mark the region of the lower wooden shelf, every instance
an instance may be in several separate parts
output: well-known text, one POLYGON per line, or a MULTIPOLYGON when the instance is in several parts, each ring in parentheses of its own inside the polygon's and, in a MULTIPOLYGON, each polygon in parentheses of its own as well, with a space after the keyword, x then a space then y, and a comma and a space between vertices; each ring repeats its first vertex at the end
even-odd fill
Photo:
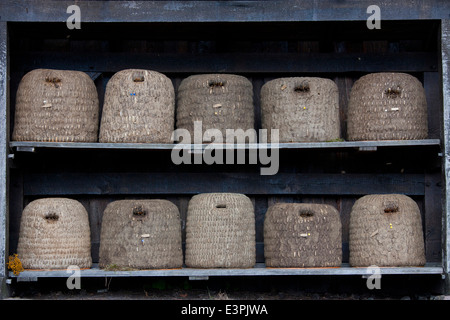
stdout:
MULTIPOLYGON (((299 275, 322 276, 345 275, 352 275, 369 276, 374 274, 375 270, 370 268, 362 267, 350 267, 347 263, 337 268, 268 268, 262 263, 257 263, 254 268, 238 269, 201 269, 191 268, 169 269, 144 270, 122 271, 108 271, 101 269, 95 263, 91 269, 80 270, 79 277, 181 277, 188 277, 192 280, 206 280, 210 277, 220 276, 286 276, 299 275)), ((423 267, 383 267, 379 268, 379 274, 384 275, 408 275, 412 274, 431 275, 445 275, 444 270, 441 263, 428 263, 423 267)), ((9 274, 10 278, 15 278, 19 281, 37 281, 38 278, 56 278, 60 277, 67 278, 74 274, 74 270, 26 270, 15 276, 11 271, 9 274)))

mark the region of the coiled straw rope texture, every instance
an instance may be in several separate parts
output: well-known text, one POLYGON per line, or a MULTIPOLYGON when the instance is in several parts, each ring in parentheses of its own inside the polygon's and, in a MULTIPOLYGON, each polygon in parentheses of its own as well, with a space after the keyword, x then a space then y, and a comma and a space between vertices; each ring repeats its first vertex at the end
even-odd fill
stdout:
POLYGON ((322 78, 310 77, 294 77, 290 78, 281 78, 270 81, 263 85, 261 92, 261 106, 262 128, 269 131, 269 136, 272 129, 279 129, 279 142, 312 142, 329 141, 339 139, 340 135, 339 104, 339 97, 337 85, 331 80, 322 78))
POLYGON ((265 262, 267 267, 340 267, 342 262, 342 233, 339 213, 333 206, 322 204, 294 203, 278 203, 269 207, 265 215, 264 228, 264 248, 265 262))
POLYGON ((99 141, 103 143, 171 143, 174 128, 175 106, 175 95, 173 85, 170 79, 164 75, 155 71, 136 69, 127 69, 116 73, 108 82, 105 93, 105 99, 100 128, 99 141))
POLYGON ((101 229, 100 252, 100 267, 104 268, 113 265, 120 268, 152 269, 173 268, 181 268, 183 263, 181 224, 179 210, 171 201, 154 199, 156 200, 120 200, 112 202, 104 210, 101 229))
POLYGON ((30 202, 25 208, 22 213, 18 245, 18 255, 25 269, 64 269, 72 265, 78 266, 80 268, 90 268, 92 263, 91 256, 91 250, 90 231, 88 214, 83 205, 79 202, 75 200, 63 198, 44 198, 30 202))
POLYGON ((427 105, 424 88, 418 79, 408 74, 400 73, 373 73, 362 77, 354 83, 350 94, 348 110, 348 140, 399 140, 422 139, 427 138, 428 134, 427 105))
MULTIPOLYGON (((205 74, 203 75, 194 75, 187 78, 182 81, 178 89, 177 108, 177 121, 176 125, 179 129, 183 128, 188 130, 193 137, 194 133, 194 121, 201 121, 203 129, 202 135, 208 129, 219 129, 225 143, 226 129, 232 129, 236 131, 236 135, 240 141, 244 142, 245 136, 244 132, 249 129, 254 129, 254 119, 253 88, 252 83, 246 78, 242 76, 225 74, 205 74), (237 132, 241 128, 243 132, 237 132)), ((210 138, 204 138, 201 142, 211 142, 210 138)))
POLYGON ((349 231, 350 261, 351 266, 368 266, 375 265, 380 267, 413 266, 424 266, 425 260, 424 243, 420 211, 415 201, 404 195, 393 194, 389 195, 368 195, 361 198, 356 201, 351 211, 349 231))
POLYGON ((87 74, 79 71, 42 69, 36 69, 28 73, 22 78, 17 91, 15 111, 15 119, 12 140, 17 141, 73 142, 96 142, 98 138, 99 104, 97 91, 94 83, 87 74))
POLYGON ((225 193, 208 193, 196 195, 189 201, 186 226, 186 251, 185 262, 188 267, 199 268, 249 268, 255 265, 255 218, 253 204, 247 196, 241 194, 225 193))

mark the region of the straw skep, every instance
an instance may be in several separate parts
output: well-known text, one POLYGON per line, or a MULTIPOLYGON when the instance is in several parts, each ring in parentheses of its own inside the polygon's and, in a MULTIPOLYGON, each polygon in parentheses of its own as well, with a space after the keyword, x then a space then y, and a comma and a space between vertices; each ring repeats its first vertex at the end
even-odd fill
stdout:
POLYGON ((292 77, 290 78, 279 78, 265 83, 261 89, 261 108, 262 128, 268 130, 269 136, 271 136, 271 129, 279 129, 279 142, 285 143, 290 142, 322 142, 340 139, 339 99, 338 88, 334 81, 325 78, 309 77, 292 77))
POLYGON ((79 71, 63 70, 38 69, 28 72, 21 80, 17 92, 15 110, 15 117, 12 140, 17 141, 71 142, 96 142, 98 137, 99 104, 97 90, 95 84, 87 74, 79 71))
POLYGON ((187 129, 193 137, 194 133, 194 121, 201 121, 202 123, 202 142, 211 142, 211 138, 207 137, 203 137, 204 132, 209 129, 215 129, 219 130, 223 138, 222 142, 226 142, 226 129, 234 129, 238 140, 232 141, 233 143, 236 141, 244 143, 245 133, 248 129, 254 129, 254 120, 253 87, 251 82, 243 76, 226 74, 203 74, 190 76, 182 81, 178 89, 177 106, 177 129, 187 129), (243 132, 237 131, 239 128, 243 132))
POLYGON ((340 267, 342 260, 342 236, 341 223, 339 213, 333 206, 322 204, 296 203, 278 203, 269 207, 266 213, 264 223, 264 247, 265 263, 267 267, 340 267))
POLYGON ((253 205, 249 198, 243 194, 225 193, 207 193, 194 196, 189 202, 186 226, 186 251, 185 262, 186 266, 194 268, 250 268, 254 266, 255 262, 255 217, 253 205))
POLYGON ((83 205, 79 202, 75 200, 64 198, 43 198, 31 202, 24 208, 21 219, 18 247, 17 249, 18 255, 25 269, 64 269, 72 265, 78 266, 80 268, 90 268, 92 263, 91 256, 91 250, 90 231, 88 214, 83 205))
POLYGON ((350 261, 351 266, 361 267, 375 265, 381 267, 423 266, 425 262, 424 242, 421 217, 419 208, 415 201, 407 196, 399 194, 388 194, 384 195, 368 195, 356 200, 351 212, 349 230, 350 261))
POLYGON ((355 82, 351 90, 348 108, 348 140, 398 140, 425 139, 428 135, 427 104, 424 88, 418 79, 408 74, 402 73, 373 73, 364 76, 355 82))
POLYGON ((180 215, 177 206, 167 200, 152 199, 154 200, 120 200, 112 202, 104 210, 102 222, 100 243, 99 264, 102 269, 111 266, 119 268, 152 269, 181 268, 183 263, 181 225, 180 215))
POLYGON ((104 104, 100 127, 99 141, 103 143, 171 143, 174 128, 175 96, 173 85, 170 79, 164 75, 156 71, 136 69, 127 69, 116 73, 109 81, 106 88, 104 104))

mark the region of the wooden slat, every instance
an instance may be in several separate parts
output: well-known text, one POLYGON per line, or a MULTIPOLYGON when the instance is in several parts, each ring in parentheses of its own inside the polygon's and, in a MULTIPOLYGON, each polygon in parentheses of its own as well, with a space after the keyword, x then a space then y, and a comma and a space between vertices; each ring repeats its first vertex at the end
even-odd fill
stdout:
POLYGON ((411 195, 424 195, 424 175, 418 174, 311 174, 280 173, 272 176, 261 176, 259 172, 249 173, 205 172, 196 173, 186 172, 148 173, 90 173, 80 172, 78 173, 31 173, 24 176, 24 195, 28 196, 63 195, 103 195, 126 194, 145 194, 160 195, 171 194, 190 195, 208 192, 235 192, 254 195, 308 194, 313 195, 361 195, 373 193, 399 193, 411 195))
POLYGON ((8 221, 9 211, 9 166, 8 162, 9 146, 9 83, 8 79, 9 77, 8 34, 8 28, 7 23, 0 22, 0 299, 7 294, 7 288, 5 282, 7 275, 6 261, 9 254, 8 249, 9 227, 8 221))
POLYGON ((437 54, 430 52, 382 54, 378 53, 319 53, 303 54, 281 53, 260 54, 254 53, 211 53, 207 54, 153 53, 92 53, 86 52, 81 55, 77 52, 72 53, 56 52, 29 52, 15 54, 11 66, 16 70, 21 70, 25 72, 38 68, 63 69, 70 69, 88 72, 116 72, 130 68, 138 68, 149 69, 165 73, 203 73, 228 72, 245 74, 254 73, 281 73, 285 74, 302 73, 334 73, 357 72, 437 72, 437 54))
MULTIPOLYGON (((96 266, 92 268, 79 271, 81 277, 150 277, 171 276, 175 277, 214 276, 281 276, 292 275, 303 276, 320 275, 365 276, 374 274, 371 269, 363 267, 359 268, 351 267, 347 264, 343 264, 342 267, 336 268, 266 268, 263 263, 257 263, 254 268, 240 269, 200 269, 190 268, 155 270, 117 271, 107 271, 100 269, 96 266)), ((439 275, 443 273, 442 265, 429 263, 422 267, 393 267, 379 268, 381 275, 409 275, 413 274, 432 275, 432 274, 439 275)), ((10 273, 10 277, 15 278, 19 281, 24 280, 51 277, 59 277, 68 278, 73 272, 62 270, 48 270, 36 271, 26 270, 16 276, 10 273)))
POLYGON ((15 151, 34 151, 38 148, 84 149, 123 149, 136 150, 140 149, 157 150, 171 150, 176 146, 193 150, 199 148, 203 149, 208 146, 213 146, 218 149, 224 148, 239 149, 258 149, 262 148, 289 149, 302 149, 353 148, 376 147, 400 147, 423 146, 440 146, 440 139, 426 139, 424 140, 396 140, 374 141, 353 141, 331 142, 286 143, 272 144, 238 144, 234 145, 220 144, 185 145, 169 144, 131 143, 81 143, 59 142, 33 142, 11 141, 9 145, 17 150, 15 151))
MULTIPOLYGON (((319 1, 285 0, 283 1, 132 1, 80 1, 76 3, 81 8, 82 22, 196 22, 215 21, 230 22, 253 21, 335 21, 360 20, 365 21, 370 15, 366 13, 368 7, 375 3, 370 0, 359 1, 355 0, 339 1, 328 0, 319 1)), ((23 0, 18 3, 14 0, 4 0, 0 3, 1 21, 34 21, 65 22, 70 15, 66 13, 67 8, 75 3, 70 0, 63 1, 47 0, 37 2, 33 0, 23 0)), ((431 0, 423 2, 413 2, 406 0, 391 2, 378 2, 381 12, 381 20, 446 19, 450 10, 450 4, 441 0, 431 0)))
MULTIPOLYGON (((444 189, 443 190, 444 198, 443 213, 444 211, 443 228, 443 244, 444 248, 443 253, 443 259, 446 272, 450 273, 450 20, 442 20, 441 33, 442 66, 442 83, 443 105, 443 116, 442 120, 443 126, 443 144, 444 148, 443 153, 444 155, 442 164, 443 170, 444 189)), ((447 280, 447 291, 450 287, 450 281, 447 280)))

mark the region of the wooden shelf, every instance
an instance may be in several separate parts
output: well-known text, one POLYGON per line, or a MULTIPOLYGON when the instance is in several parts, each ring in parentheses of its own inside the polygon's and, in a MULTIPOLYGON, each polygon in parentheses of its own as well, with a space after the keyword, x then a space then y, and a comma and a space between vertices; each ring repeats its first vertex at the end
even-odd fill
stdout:
MULTIPOLYGON (((266 268, 263 263, 257 263, 254 268, 240 269, 198 269, 192 268, 170 269, 143 270, 131 271, 106 271, 99 268, 95 263, 92 268, 79 271, 81 277, 160 277, 164 276, 181 277, 188 277, 192 280, 205 280, 209 277, 222 276, 298 276, 310 275, 315 276, 340 275, 361 276, 368 276, 372 274, 371 270, 365 267, 351 267, 347 264, 343 264, 341 268, 266 268)), ((385 267, 379 268, 381 275, 409 275, 413 274, 432 275, 443 275, 444 271, 441 263, 428 263, 423 267, 385 267)), ((22 272, 17 276, 10 272, 9 277, 18 279, 16 281, 37 281, 38 278, 55 278, 59 277, 66 278, 73 274, 73 271, 61 270, 42 270, 38 271, 32 270, 27 270, 22 272)))
POLYGON ((349 141, 327 142, 308 142, 296 143, 262 144, 258 143, 250 144, 191 144, 184 145, 182 144, 163 144, 141 143, 87 143, 57 142, 11 141, 9 146, 18 152, 33 152, 37 149, 55 148, 68 149, 123 149, 170 150, 177 146, 194 150, 205 149, 207 146, 216 148, 233 149, 259 149, 263 148, 290 149, 318 149, 329 148, 333 149, 346 148, 356 148, 362 150, 375 150, 379 147, 428 146, 440 146, 440 139, 425 139, 423 140, 395 140, 373 141, 349 141))

